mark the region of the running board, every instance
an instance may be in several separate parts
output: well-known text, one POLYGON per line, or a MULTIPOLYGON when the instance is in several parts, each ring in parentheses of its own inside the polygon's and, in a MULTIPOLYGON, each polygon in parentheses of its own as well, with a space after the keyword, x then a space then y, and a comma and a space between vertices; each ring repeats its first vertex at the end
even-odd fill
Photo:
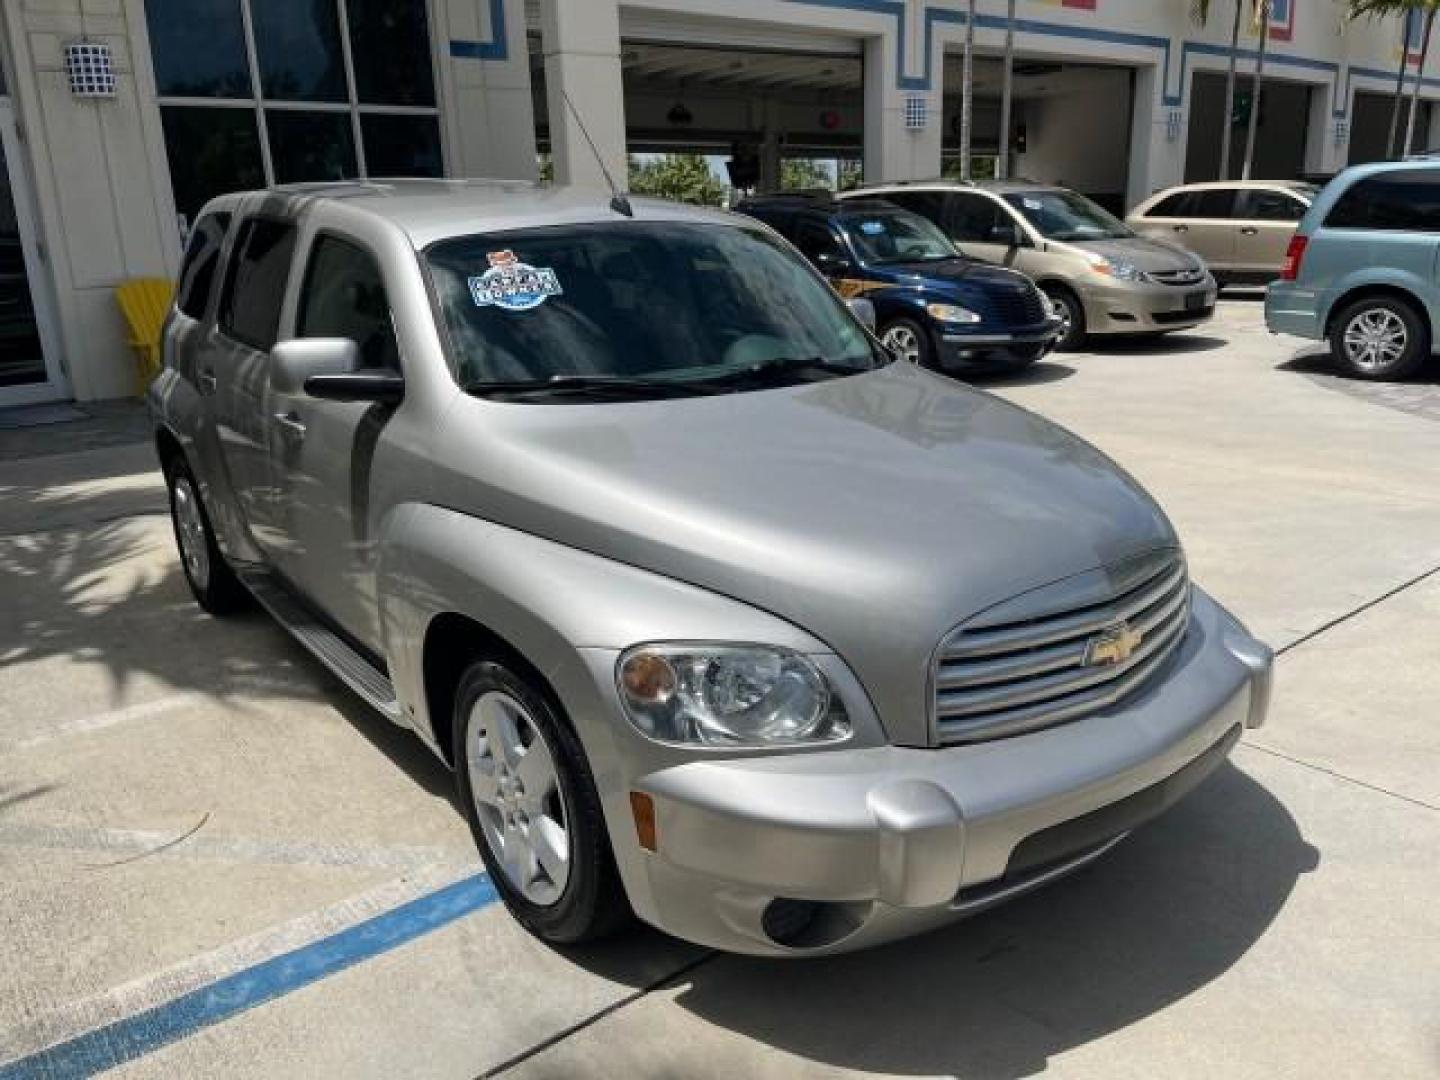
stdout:
POLYGON ((396 723, 403 723, 403 715, 391 682, 378 668, 320 620, 267 570, 246 568, 237 575, 261 604, 289 634, 368 704, 396 723))

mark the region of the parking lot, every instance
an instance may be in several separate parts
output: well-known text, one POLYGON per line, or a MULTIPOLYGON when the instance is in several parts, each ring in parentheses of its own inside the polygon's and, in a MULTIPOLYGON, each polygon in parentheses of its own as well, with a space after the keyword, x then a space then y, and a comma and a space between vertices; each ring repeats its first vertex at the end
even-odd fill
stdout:
POLYGON ((95 420, 0 433, 0 1077, 79 1075, 114 1067, 120 1076, 814 1076, 875 1074, 909 1076, 1440 1076, 1440 736, 1440 382, 1368 387, 1330 376, 1317 349, 1267 335, 1255 297, 1225 299, 1213 324, 1186 335, 1059 356, 991 390, 1074 429, 1117 459, 1157 496, 1177 524, 1196 578, 1281 654, 1272 716, 1196 794, 1089 870, 1029 898, 930 936, 835 960, 783 963, 718 956, 642 929, 606 945, 561 953, 538 944, 511 922, 484 878, 445 770, 416 739, 367 711, 261 612, 215 621, 191 603, 175 553, 152 447, 134 410, 107 409, 95 420))

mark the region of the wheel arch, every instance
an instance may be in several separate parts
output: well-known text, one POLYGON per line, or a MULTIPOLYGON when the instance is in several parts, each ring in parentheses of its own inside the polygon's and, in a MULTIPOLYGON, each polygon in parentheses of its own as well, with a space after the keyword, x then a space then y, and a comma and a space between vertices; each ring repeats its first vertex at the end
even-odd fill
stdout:
POLYGON ((1428 307, 1411 288, 1398 284, 1381 282, 1371 282, 1353 286, 1336 298, 1327 308, 1323 329, 1323 336, 1328 339, 1334 330, 1337 318, 1352 305, 1360 300, 1384 298, 1404 303, 1414 311, 1424 324, 1432 347, 1435 341, 1433 321, 1428 307))

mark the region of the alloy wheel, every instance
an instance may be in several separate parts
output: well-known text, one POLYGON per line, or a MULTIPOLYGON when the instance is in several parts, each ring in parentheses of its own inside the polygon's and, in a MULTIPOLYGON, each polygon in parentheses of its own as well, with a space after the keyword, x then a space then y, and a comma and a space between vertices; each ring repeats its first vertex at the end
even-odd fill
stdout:
POLYGON ((1388 368, 1404 355, 1409 343, 1409 333, 1402 318, 1387 308, 1371 308, 1360 312, 1346 325, 1343 340, 1347 360, 1363 370, 1376 371, 1388 368))
POLYGON ((906 363, 919 364, 921 357, 921 343, 915 331, 908 326, 899 325, 888 328, 882 335, 882 342, 896 358, 906 363))
POLYGON ((188 477, 180 477, 175 481, 173 491, 173 504, 177 535, 182 559, 193 583, 198 589, 203 590, 208 586, 210 575, 210 558, 204 522, 197 494, 188 477))
POLYGON ((469 717, 465 764, 479 821, 489 846, 510 884, 532 903, 542 907, 556 903, 563 894, 570 875, 571 847, 569 820, 552 751, 526 706, 510 695, 493 689, 476 700, 469 717))

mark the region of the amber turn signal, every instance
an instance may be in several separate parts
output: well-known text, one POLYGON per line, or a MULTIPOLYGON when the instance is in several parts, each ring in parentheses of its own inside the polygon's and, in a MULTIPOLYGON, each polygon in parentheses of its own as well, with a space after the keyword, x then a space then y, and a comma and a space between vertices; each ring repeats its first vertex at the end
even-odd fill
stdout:
POLYGON ((646 793, 631 791, 630 802, 635 823, 638 841, 642 848, 652 852, 657 851, 657 830, 655 808, 653 798, 646 793))

